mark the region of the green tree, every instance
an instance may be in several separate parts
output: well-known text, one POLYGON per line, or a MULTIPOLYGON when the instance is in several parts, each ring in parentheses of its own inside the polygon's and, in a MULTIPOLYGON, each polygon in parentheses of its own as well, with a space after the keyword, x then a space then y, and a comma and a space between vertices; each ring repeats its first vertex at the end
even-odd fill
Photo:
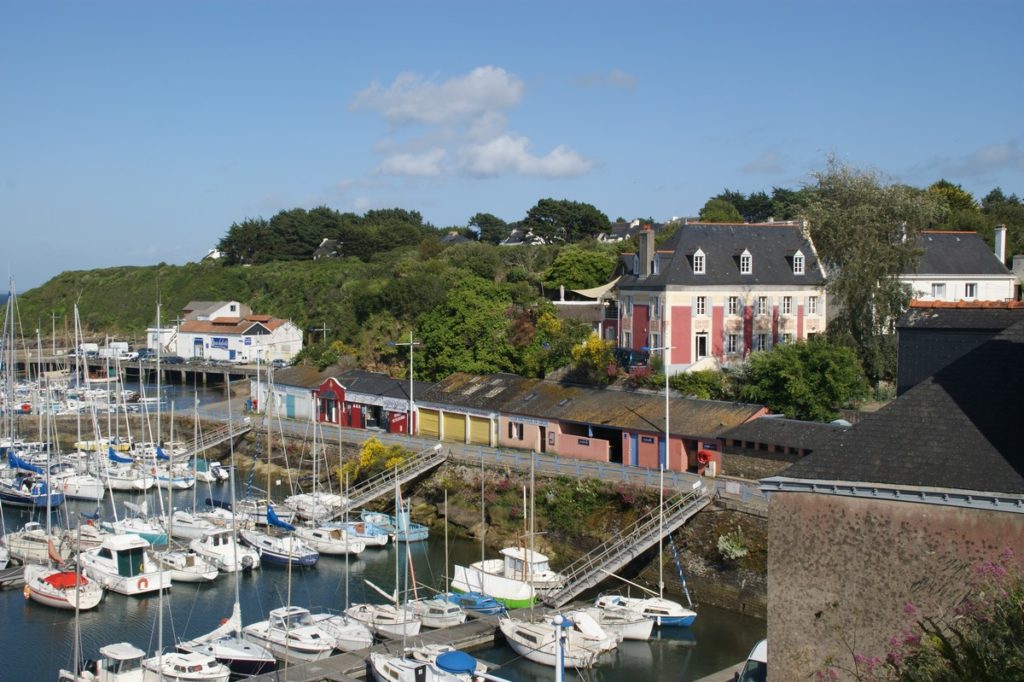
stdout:
POLYGON ((836 409, 865 398, 868 392, 868 383, 855 353, 850 348, 836 345, 820 338, 809 341, 777 346, 770 351, 755 353, 749 357, 741 379, 739 393, 742 400, 767 405, 773 412, 782 413, 791 418, 829 422, 837 416, 836 409))
POLYGON ((572 352, 573 369, 572 374, 573 378, 578 381, 600 385, 606 385, 615 379, 618 374, 613 352, 613 342, 603 340, 595 333, 591 333, 589 337, 580 345, 573 347, 572 352))
POLYGON ((541 200, 527 212, 526 216, 521 222, 521 226, 532 231, 549 242, 556 241, 571 243, 584 239, 594 237, 610 228, 610 221, 606 215, 590 204, 567 200, 558 200, 546 198, 541 200))
POLYGON ((809 197, 807 189, 793 190, 777 187, 773 187, 771 198, 771 212, 770 216, 776 220, 793 220, 801 218, 804 214, 809 197))
POLYGON ((615 254, 606 249, 583 248, 573 245, 561 250, 545 274, 544 285, 553 292, 560 286, 564 286, 568 289, 583 289, 595 287, 607 283, 615 269, 617 258, 615 254))
POLYGON ((734 223, 743 223, 743 217, 735 205, 726 199, 718 198, 713 198, 708 200, 699 212, 699 219, 703 222, 734 223))
POLYGON ((510 228, 505 221, 489 213, 477 213, 469 219, 468 225, 477 229, 480 241, 497 245, 508 236, 510 232, 510 228))
POLYGON ((725 400, 731 398, 727 379, 721 371, 709 370, 701 370, 701 371, 677 373, 669 378, 669 384, 672 389, 687 396, 693 396, 700 399, 725 400))
POLYGON ((885 184, 875 172, 858 170, 845 165, 833 156, 824 170, 815 174, 815 184, 811 186, 807 212, 814 244, 828 275, 828 290, 835 318, 830 323, 829 334, 850 344, 856 351, 869 378, 873 381, 893 377, 895 370, 894 322, 907 306, 911 295, 910 288, 898 279, 899 274, 914 271, 920 253, 916 237, 922 227, 931 224, 941 212, 941 205, 934 195, 903 185, 885 184))
POLYGON ((481 374, 516 370, 516 353, 508 341, 506 311, 511 304, 511 298, 502 288, 491 282, 475 277, 468 277, 450 290, 442 302, 420 318, 415 333, 422 343, 422 375, 417 369, 417 375, 430 380, 439 380, 455 372, 465 372, 481 374))
POLYGON ((277 245, 277 239, 266 220, 260 219, 247 219, 239 223, 233 223, 218 244, 218 248, 222 253, 226 265, 249 265, 267 262, 274 258, 277 245))
POLYGON ((954 184, 944 179, 941 179, 928 187, 928 192, 932 193, 939 196, 949 211, 974 210, 978 210, 978 206, 973 196, 962 188, 959 184, 954 184))
POLYGON ((988 241, 992 242, 992 229, 995 225, 1002 224, 1008 227, 1007 243, 1007 251, 1008 255, 1024 253, 1024 203, 1014 194, 1006 196, 998 186, 983 198, 981 204, 981 210, 986 219, 988 224, 985 234, 988 241))

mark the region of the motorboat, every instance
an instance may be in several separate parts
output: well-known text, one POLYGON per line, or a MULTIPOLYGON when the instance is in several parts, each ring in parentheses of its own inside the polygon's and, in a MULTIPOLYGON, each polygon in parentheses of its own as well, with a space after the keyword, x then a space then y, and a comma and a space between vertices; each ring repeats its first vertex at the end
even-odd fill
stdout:
POLYGON ((144 594, 170 588, 172 580, 169 573, 161 568, 149 553, 150 543, 136 534, 110 535, 100 546, 80 554, 79 559, 86 575, 91 579, 98 582, 107 589, 130 596, 144 594))
POLYGON ((215 524, 210 518, 184 510, 175 510, 171 515, 171 520, 169 524, 169 530, 172 537, 189 540, 201 537, 205 532, 215 530, 224 524, 215 524))
POLYGON ((537 663, 553 667, 557 665, 559 642, 559 629, 563 629, 564 645, 564 663, 566 667, 584 669, 592 667, 596 662, 599 651, 588 644, 581 634, 575 630, 547 622, 531 622, 504 616, 499 621, 499 628, 510 646, 517 654, 537 663))
POLYGON ((192 540, 189 544, 189 548, 209 561, 221 571, 228 573, 259 568, 260 564, 260 553, 236 543, 233 532, 229 527, 216 530, 206 532, 202 537, 192 540))
POLYGON ((343 614, 311 613, 311 619, 335 639, 335 646, 339 651, 348 652, 357 651, 367 648, 373 644, 373 633, 367 625, 343 614))
POLYGON ((278 608, 271 611, 267 620, 251 624, 242 628, 245 638, 266 647, 280 660, 318 661, 331 655, 336 643, 326 630, 314 621, 307 609, 296 606, 278 608))
POLYGON ((346 615, 366 625, 375 634, 381 637, 396 639, 418 635, 422 626, 422 622, 416 614, 391 604, 377 604, 363 603, 352 605, 345 610, 346 615))
POLYGON ((360 516, 361 520, 384 530, 398 542, 414 542, 427 540, 429 536, 429 528, 424 525, 411 521, 410 512, 406 509, 401 509, 397 515, 364 510, 360 516))
POLYGON ((583 610, 598 622, 604 630, 618 634, 625 640, 634 640, 645 641, 650 639, 654 624, 653 620, 625 607, 608 606, 604 608, 589 607, 583 610))
POLYGON ((456 565, 451 586, 454 591, 482 593, 493 597, 510 608, 526 608, 537 600, 538 595, 559 588, 563 581, 563 576, 550 568, 547 556, 523 547, 506 547, 500 551, 503 558, 476 562, 467 567, 456 565))
POLYGON ((414 614, 421 620, 424 627, 438 629, 450 627, 464 623, 467 617, 466 613, 458 604, 450 602, 440 594, 430 598, 414 599, 403 604, 404 609, 414 614))
POLYGON ((321 554, 338 555, 359 555, 366 549, 366 543, 361 540, 352 537, 342 528, 332 525, 328 526, 306 527, 300 526, 296 528, 295 533, 301 540, 321 554))
POLYGON ((220 662, 212 656, 202 653, 192 652, 183 653, 174 651, 157 654, 143 661, 144 681, 157 680, 161 682, 228 682, 231 675, 229 667, 220 662))
POLYGON ((215 580, 219 574, 219 569, 204 557, 189 549, 183 550, 168 550, 156 552, 154 556, 161 567, 170 573, 172 581, 179 582, 207 582, 215 580))
POLYGON ((506 606, 491 596, 483 594, 479 592, 451 592, 441 595, 448 601, 459 606, 470 615, 499 615, 504 614, 507 610, 506 606))
POLYGON ((693 623, 697 615, 695 611, 684 607, 677 602, 655 596, 640 598, 618 595, 601 595, 595 602, 595 606, 602 608, 609 606, 625 607, 650 619, 658 626, 688 627, 693 623))

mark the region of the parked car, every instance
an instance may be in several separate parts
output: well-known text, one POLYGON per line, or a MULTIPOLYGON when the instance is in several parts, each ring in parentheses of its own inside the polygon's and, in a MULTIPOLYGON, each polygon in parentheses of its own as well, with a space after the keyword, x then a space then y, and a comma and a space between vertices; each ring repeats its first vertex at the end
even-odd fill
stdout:
POLYGON ((271 362, 271 366, 276 369, 282 369, 287 367, 291 364, 287 360, 281 359, 276 359, 271 362))
POLYGON ((186 359, 181 356, 174 355, 170 356, 162 357, 161 361, 166 364, 184 364, 186 359))
POLYGON ((143 348, 138 350, 138 360, 155 360, 157 357, 157 353, 154 349, 148 348, 143 348))
POLYGON ((748 657, 742 670, 736 674, 735 682, 764 682, 767 678, 767 640, 763 639, 755 644, 748 657))

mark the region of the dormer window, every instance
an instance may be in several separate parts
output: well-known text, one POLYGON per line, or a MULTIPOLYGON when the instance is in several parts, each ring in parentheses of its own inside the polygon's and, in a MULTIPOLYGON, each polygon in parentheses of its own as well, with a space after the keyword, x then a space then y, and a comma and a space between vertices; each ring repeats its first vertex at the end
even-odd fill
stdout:
POLYGON ((805 271, 805 261, 804 256, 801 251, 797 251, 793 257, 793 275, 803 275, 805 271))
POLYGON ((693 254, 693 270, 694 274, 702 275, 706 273, 705 264, 705 253, 699 249, 693 254))
POLYGON ((749 251, 745 249, 740 256, 740 275, 752 274, 752 256, 749 251))
POLYGON ((660 259, 656 253, 652 261, 652 274, 655 275, 659 274, 660 270, 660 259))
POLYGON ((634 255, 632 261, 632 271, 634 275, 639 275, 639 259, 638 255, 634 255))

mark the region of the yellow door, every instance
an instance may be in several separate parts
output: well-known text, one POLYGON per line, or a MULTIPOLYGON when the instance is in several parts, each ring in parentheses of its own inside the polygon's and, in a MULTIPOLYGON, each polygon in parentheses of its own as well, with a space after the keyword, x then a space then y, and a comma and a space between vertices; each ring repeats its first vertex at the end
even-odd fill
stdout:
POLYGON ((461 414, 447 412, 443 414, 443 440, 459 442, 465 442, 465 415, 461 414))
POLYGON ((419 425, 419 435, 425 437, 439 438, 439 414, 437 410, 423 409, 418 409, 419 425))
POLYGON ((470 443, 482 445, 490 445, 491 429, 491 424, 489 419, 484 417, 470 416, 470 443))

